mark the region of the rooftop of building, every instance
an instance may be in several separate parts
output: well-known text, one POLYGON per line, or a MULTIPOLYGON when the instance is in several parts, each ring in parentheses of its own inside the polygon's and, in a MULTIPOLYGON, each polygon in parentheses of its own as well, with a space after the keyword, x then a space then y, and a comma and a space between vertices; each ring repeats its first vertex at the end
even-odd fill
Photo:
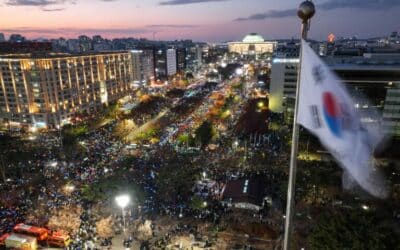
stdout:
POLYGON ((241 178, 236 180, 232 180, 227 183, 225 189, 223 193, 223 200, 228 201, 234 203, 249 203, 260 206, 264 197, 264 186, 260 178, 253 177, 251 178, 241 178))
POLYGON ((256 33, 251 33, 247 35, 243 38, 243 42, 248 43, 254 43, 263 42, 265 41, 263 37, 260 34, 256 33))
POLYGON ((91 56, 104 55, 108 55, 131 53, 128 51, 110 51, 98 52, 90 51, 92 52, 79 53, 73 54, 75 53, 69 53, 49 52, 27 53, 10 53, 0 54, 0 59, 52 59, 57 58, 78 57, 91 56))

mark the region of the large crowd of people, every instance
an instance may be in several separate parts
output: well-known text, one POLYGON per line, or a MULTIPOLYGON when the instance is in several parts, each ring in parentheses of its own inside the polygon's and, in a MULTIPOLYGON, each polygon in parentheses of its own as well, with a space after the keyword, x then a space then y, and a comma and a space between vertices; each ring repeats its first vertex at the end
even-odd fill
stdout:
MULTIPOLYGON (((67 157, 63 153, 63 148, 70 146, 61 144, 60 133, 49 133, 36 136, 33 143, 41 146, 41 151, 32 156, 30 160, 22 163, 29 171, 1 185, 2 199, 0 210, 0 234, 12 231, 13 226, 20 222, 28 223, 46 227, 54 210, 65 207, 83 207, 83 213, 79 215, 80 221, 77 231, 71 232, 72 242, 70 249, 95 249, 101 247, 109 247, 112 242, 111 238, 99 238, 96 232, 96 216, 91 211, 97 207, 110 203, 90 200, 83 193, 84 188, 96 185, 107 179, 117 175, 121 183, 134 182, 145 194, 138 204, 130 208, 128 223, 136 219, 153 218, 157 215, 167 215, 178 220, 187 217, 193 218, 199 221, 209 221, 215 224, 227 210, 219 205, 218 201, 225 183, 236 176, 247 175, 246 168, 240 169, 235 162, 230 166, 222 168, 217 166, 221 161, 232 159, 238 154, 237 148, 232 147, 232 140, 222 138, 218 139, 219 146, 215 150, 200 152, 193 156, 175 152, 176 148, 173 140, 161 141, 149 148, 139 144, 140 156, 134 157, 126 155, 124 150, 128 144, 122 141, 115 135, 114 130, 118 121, 114 120, 78 138, 77 145, 72 145, 80 151, 67 157), (159 189, 157 179, 160 170, 172 161, 179 161, 184 158, 191 165, 207 172, 208 178, 213 179, 213 185, 196 186, 194 192, 199 192, 206 205, 202 208, 195 208, 189 204, 191 197, 179 197, 172 202, 164 202, 158 193, 164 191, 159 189), (31 173, 39 174, 39 180, 35 180, 29 177, 31 173), (176 153, 170 155, 171 150, 176 153)), ((279 142, 280 138, 278 134, 270 134, 261 142, 272 147, 272 151, 280 151, 279 142)), ((173 231, 163 232, 162 241, 157 241, 157 244, 167 244, 171 236, 181 231, 173 231)), ((202 98, 212 91, 217 85, 209 84, 200 88, 202 98)), ((116 217, 119 213, 114 213, 116 227, 111 226, 117 234, 121 227, 120 218, 116 217)), ((200 111, 195 113, 197 117, 207 106, 200 106, 200 111)), ((239 108, 234 108, 238 118, 241 114, 239 108)), ((133 243, 124 238, 124 246, 133 243)), ((225 137, 231 137, 232 133, 225 133, 225 137)), ((242 138, 239 147, 243 147, 244 141, 242 138)), ((232 125, 228 123, 230 130, 234 129, 232 125)), ((107 190, 97 190, 109 194, 107 190)), ((112 203, 113 197, 107 197, 112 203)), ((190 228, 190 225, 184 226, 190 228)))

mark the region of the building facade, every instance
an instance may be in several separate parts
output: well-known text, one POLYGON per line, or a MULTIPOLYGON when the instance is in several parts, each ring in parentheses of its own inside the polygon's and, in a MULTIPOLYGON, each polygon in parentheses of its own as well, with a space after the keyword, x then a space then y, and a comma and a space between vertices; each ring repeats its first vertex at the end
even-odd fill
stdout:
POLYGON ((276 58, 272 60, 271 69, 271 82, 269 92, 270 92, 269 101, 269 107, 271 111, 279 113, 286 111, 285 107, 287 98, 294 98, 296 93, 297 79, 297 74, 299 59, 297 58, 276 58))
POLYGON ((132 60, 132 69, 133 81, 137 83, 145 83, 153 79, 154 79, 154 55, 153 50, 147 50, 133 50, 129 52, 131 52, 132 60))
POLYGON ((176 49, 176 53, 177 71, 179 72, 183 72, 185 71, 187 67, 186 56, 187 55, 186 50, 185 48, 178 48, 176 49))
POLYGON ((156 49, 154 53, 154 62, 155 76, 156 80, 163 80, 167 79, 167 63, 166 50, 164 49, 156 49))
POLYGON ((252 33, 246 36, 245 36, 242 42, 232 42, 228 43, 229 51, 229 52, 233 53, 237 53, 243 55, 260 55, 266 53, 273 53, 277 45, 277 42, 267 41, 265 41, 263 37, 260 35, 256 33, 252 33))
POLYGON ((10 126, 37 127, 54 128, 68 123, 73 116, 80 113, 90 113, 107 104, 125 96, 132 87, 132 61, 130 52, 122 53, 109 53, 73 56, 69 55, 50 55, 42 57, 37 57, 27 54, 19 56, 0 57, 0 121, 10 126))
POLYGON ((387 90, 387 94, 385 100, 384 110, 383 115, 383 124, 385 132, 393 134, 397 136, 400 136, 400 84, 399 82, 397 83, 392 83, 392 84, 391 88, 387 90))
POLYGON ((166 62, 167 76, 171 76, 176 74, 177 72, 177 53, 176 49, 168 49, 166 52, 166 62))
MULTIPOLYGON (((328 65, 344 82, 350 94, 353 98, 356 106, 365 120, 371 120, 370 114, 382 114, 381 122, 386 131, 391 134, 396 136, 400 136, 400 95, 398 94, 400 91, 400 54, 364 54, 363 56, 349 57, 327 57, 323 58, 328 65)), ((270 101, 270 110, 279 113, 284 113, 287 121, 290 121, 293 115, 294 100, 297 82, 297 73, 299 58, 275 58, 272 63, 271 70, 270 101)))

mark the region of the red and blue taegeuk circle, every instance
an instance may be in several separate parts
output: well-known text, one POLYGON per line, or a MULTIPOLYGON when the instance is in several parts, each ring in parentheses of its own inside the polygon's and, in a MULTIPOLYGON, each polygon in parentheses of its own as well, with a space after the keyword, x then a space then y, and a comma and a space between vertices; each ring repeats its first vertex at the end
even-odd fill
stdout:
POLYGON ((342 114, 340 106, 334 94, 330 92, 324 92, 323 95, 323 110, 324 118, 330 130, 335 136, 340 137, 342 132, 342 114))

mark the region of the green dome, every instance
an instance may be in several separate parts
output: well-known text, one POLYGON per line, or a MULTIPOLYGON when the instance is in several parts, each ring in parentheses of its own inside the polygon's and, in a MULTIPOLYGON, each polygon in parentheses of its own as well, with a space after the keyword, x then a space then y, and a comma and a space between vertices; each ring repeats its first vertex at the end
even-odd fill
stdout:
POLYGON ((256 43, 263 42, 265 41, 263 37, 260 35, 256 33, 251 33, 247 35, 246 35, 243 40, 243 42, 248 43, 256 43))

